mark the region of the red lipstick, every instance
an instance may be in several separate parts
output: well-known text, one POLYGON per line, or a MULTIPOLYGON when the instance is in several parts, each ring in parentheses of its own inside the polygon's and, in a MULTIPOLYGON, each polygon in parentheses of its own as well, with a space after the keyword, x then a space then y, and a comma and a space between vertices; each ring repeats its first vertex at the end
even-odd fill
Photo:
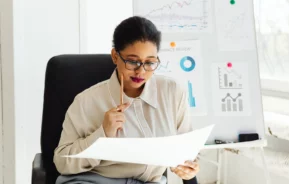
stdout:
POLYGON ((135 77, 131 77, 132 81, 138 83, 140 83, 144 81, 144 79, 143 78, 135 77))

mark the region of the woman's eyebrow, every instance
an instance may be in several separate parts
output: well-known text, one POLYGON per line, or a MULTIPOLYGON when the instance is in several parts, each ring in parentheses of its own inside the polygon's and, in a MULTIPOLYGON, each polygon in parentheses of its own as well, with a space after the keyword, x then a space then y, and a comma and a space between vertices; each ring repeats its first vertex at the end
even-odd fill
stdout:
POLYGON ((157 58, 157 56, 149 56, 146 58, 157 58))
POLYGON ((130 54, 126 56, 129 57, 135 57, 139 58, 139 56, 138 55, 130 54))
MULTIPOLYGON (((130 54, 126 56, 129 57, 135 57, 140 58, 138 55, 130 54)), ((148 56, 145 58, 158 58, 155 56, 148 56)))

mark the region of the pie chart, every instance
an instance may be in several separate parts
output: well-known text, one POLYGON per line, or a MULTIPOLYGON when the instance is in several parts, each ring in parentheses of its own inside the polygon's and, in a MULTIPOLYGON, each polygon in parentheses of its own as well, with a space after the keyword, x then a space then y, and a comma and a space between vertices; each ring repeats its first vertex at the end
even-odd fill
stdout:
POLYGON ((195 65, 195 61, 192 57, 188 56, 186 56, 182 58, 180 62, 180 65, 183 71, 188 72, 192 72, 190 71, 194 70, 196 63, 195 65))

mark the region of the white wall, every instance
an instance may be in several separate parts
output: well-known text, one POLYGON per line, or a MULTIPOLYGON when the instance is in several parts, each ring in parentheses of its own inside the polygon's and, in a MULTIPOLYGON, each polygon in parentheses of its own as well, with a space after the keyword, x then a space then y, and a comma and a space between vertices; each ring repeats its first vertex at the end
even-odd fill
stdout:
POLYGON ((3 142, 1 142, 1 147, 5 150, 3 154, 3 163, 0 164, 3 170, 2 181, 1 179, 0 183, 15 183, 15 139, 14 110, 14 88, 13 81, 14 77, 13 68, 13 17, 12 9, 13 11, 13 5, 11 0, 0 0, 0 9, 1 37, 1 69, 2 91, 2 122, 3 133, 2 131, 1 133, 3 137, 3 142))
POLYGON ((132 0, 107 0, 103 1, 91 0, 81 0, 82 13, 81 14, 81 20, 82 26, 81 24, 82 40, 83 44, 81 45, 81 49, 83 53, 110 53, 112 46, 112 39, 114 30, 117 25, 123 20, 133 15, 132 0))
POLYGON ((14 7, 13 11, 14 19, 14 55, 15 99, 15 119, 16 153, 16 183, 26 184, 31 183, 31 167, 33 158, 36 153, 40 152, 40 134, 42 114, 44 80, 46 65, 49 59, 53 56, 61 54, 79 53, 79 0, 48 0, 44 1, 34 0, 14 0, 14 7))

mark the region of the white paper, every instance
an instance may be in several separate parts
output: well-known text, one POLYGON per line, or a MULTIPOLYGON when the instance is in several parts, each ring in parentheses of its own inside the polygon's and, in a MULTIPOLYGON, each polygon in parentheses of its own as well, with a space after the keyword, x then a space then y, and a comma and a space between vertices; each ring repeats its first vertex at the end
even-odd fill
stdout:
POLYGON ((229 0, 215 0, 215 11, 217 34, 219 49, 222 51, 233 51, 248 50, 252 50, 256 49, 255 42, 254 18, 253 9, 253 4, 252 0, 243 0, 235 1, 235 4, 231 4, 229 0))
POLYGON ((212 104, 214 108, 214 114, 218 116, 247 116, 251 115, 251 106, 249 82, 249 70, 247 62, 224 62, 220 63, 212 63, 212 86, 213 91, 212 96, 212 104), (227 66, 230 65, 230 67, 227 66))
POLYGON ((172 40, 171 42, 167 41, 163 41, 161 47, 159 54, 160 61, 160 65, 155 72, 156 74, 163 75, 175 78, 178 82, 182 83, 186 86, 188 90, 188 100, 190 107, 191 115, 196 116, 203 116, 207 114, 206 100, 204 90, 205 92, 204 85, 205 85, 204 76, 203 59, 201 53, 201 45, 200 40, 194 40, 176 41, 172 40))
POLYGON ((187 0, 183 1, 167 0, 133 0, 133 9, 134 15, 139 15, 145 17, 153 22, 157 27, 160 31, 168 33, 173 32, 191 32, 195 33, 204 32, 212 32, 212 19, 211 0, 207 1, 199 0, 187 0))
POLYGON ((76 155, 65 156, 65 157, 78 158, 85 158, 105 160, 120 162, 134 163, 152 165, 162 166, 169 167, 175 167, 182 164, 187 160, 194 160, 198 154, 200 150, 204 147, 205 143, 209 136, 214 126, 215 125, 210 125, 210 126, 187 133, 179 135, 165 137, 149 138, 100 138, 88 148, 82 152, 76 155))

